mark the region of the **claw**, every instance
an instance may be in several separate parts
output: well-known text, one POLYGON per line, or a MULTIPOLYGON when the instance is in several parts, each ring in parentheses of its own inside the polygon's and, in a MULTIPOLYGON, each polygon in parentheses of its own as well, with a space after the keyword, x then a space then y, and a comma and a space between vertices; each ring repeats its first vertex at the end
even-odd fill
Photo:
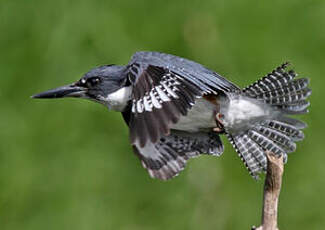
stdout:
POLYGON ((222 119, 224 116, 223 114, 219 113, 218 112, 215 116, 216 122, 217 127, 213 128, 213 131, 219 133, 223 133, 224 131, 223 122, 222 124, 222 119))
POLYGON ((223 119, 224 115, 220 113, 217 113, 216 116, 216 120, 222 125, 223 125, 222 122, 222 117, 223 119))
POLYGON ((219 133, 223 132, 223 129, 222 129, 218 127, 214 128, 213 127, 213 131, 219 133))

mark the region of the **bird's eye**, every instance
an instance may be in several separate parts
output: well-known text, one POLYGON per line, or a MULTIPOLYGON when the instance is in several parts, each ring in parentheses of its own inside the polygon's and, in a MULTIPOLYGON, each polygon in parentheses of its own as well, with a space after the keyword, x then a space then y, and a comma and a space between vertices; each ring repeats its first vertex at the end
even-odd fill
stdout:
POLYGON ((87 79, 87 86, 90 87, 91 86, 92 87, 96 85, 100 82, 100 79, 97 77, 94 77, 87 79))
POLYGON ((87 87, 92 87, 98 84, 100 81, 99 77, 93 77, 91 78, 87 78, 89 79, 84 78, 80 80, 79 81, 77 84, 78 86, 87 87))

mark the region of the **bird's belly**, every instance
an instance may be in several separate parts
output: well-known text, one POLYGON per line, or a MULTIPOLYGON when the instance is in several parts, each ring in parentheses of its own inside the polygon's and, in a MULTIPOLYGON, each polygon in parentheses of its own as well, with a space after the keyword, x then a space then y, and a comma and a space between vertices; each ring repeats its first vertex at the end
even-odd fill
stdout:
POLYGON ((208 101, 202 98, 198 98, 193 106, 188 112, 189 113, 185 116, 181 116, 178 122, 177 123, 172 125, 170 129, 173 129, 191 132, 197 132, 197 131, 210 129, 216 127, 215 114, 216 109, 216 105, 215 105, 208 101))
POLYGON ((230 98, 227 100, 220 99, 220 111, 223 115, 222 122, 223 126, 228 130, 226 131, 233 133, 238 132, 249 129, 257 123, 261 121, 275 117, 279 114, 275 109, 272 109, 269 105, 255 99, 243 96, 235 95, 238 97, 230 98))

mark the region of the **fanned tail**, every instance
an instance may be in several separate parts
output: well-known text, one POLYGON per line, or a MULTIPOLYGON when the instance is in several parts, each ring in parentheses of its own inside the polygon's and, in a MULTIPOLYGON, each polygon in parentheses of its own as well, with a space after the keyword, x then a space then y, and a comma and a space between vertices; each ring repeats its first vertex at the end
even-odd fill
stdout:
POLYGON ((263 101, 266 103, 276 107, 286 114, 300 114, 308 112, 307 107, 309 106, 309 102, 305 100, 311 95, 311 91, 308 87, 309 79, 305 78, 295 79, 298 75, 292 70, 286 71, 286 67, 290 64, 284 63, 261 79, 257 81, 243 90, 244 95, 263 101))
MULTIPOLYGON (((304 137, 304 133, 300 130, 306 126, 302 126, 299 120, 296 125, 283 122, 288 119, 287 118, 280 120, 267 120, 242 133, 233 135, 228 133, 228 138, 240 157, 242 159, 251 175, 255 178, 258 178, 259 173, 266 170, 267 162, 265 151, 269 151, 279 156, 283 155, 284 162, 287 162, 287 154, 296 151, 296 143, 294 142, 301 141, 304 137)), ((289 121, 298 121, 293 119, 289 121)))
POLYGON ((243 95, 254 98, 270 105, 281 113, 278 117, 256 123, 249 129, 235 134, 227 133, 228 138, 245 164, 250 173, 254 178, 258 178, 259 173, 266 170, 267 162, 265 151, 269 151, 279 156, 283 155, 285 163, 287 160, 287 154, 295 151, 296 147, 296 142, 303 140, 304 136, 302 130, 307 126, 304 122, 288 117, 288 115, 295 114, 300 114, 307 113, 309 104, 307 100, 312 91, 308 88, 309 80, 305 78, 296 79, 297 75, 293 70, 287 71, 285 70, 289 63, 285 63, 277 68, 273 71, 251 85, 243 89, 243 95))
POLYGON ((267 162, 266 157, 264 153, 264 150, 255 142, 249 137, 247 133, 241 133, 243 134, 232 136, 231 134, 227 134, 227 136, 233 146, 241 159, 244 163, 250 174, 256 179, 258 178, 258 175, 261 171, 266 170, 267 162))

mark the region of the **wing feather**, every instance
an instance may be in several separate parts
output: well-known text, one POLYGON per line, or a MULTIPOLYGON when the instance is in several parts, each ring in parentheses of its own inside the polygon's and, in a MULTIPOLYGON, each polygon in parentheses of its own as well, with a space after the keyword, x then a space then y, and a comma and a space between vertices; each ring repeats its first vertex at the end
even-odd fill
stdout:
POLYGON ((221 92, 225 92, 238 90, 240 89, 216 73, 208 69, 197 63, 171 55, 154 52, 139 52, 134 55, 128 65, 127 75, 129 80, 133 87, 132 100, 131 118, 129 124, 132 145, 138 143, 140 147, 144 147, 148 140, 153 143, 158 141, 161 136, 170 134, 170 125, 177 123, 180 117, 187 114, 194 104, 196 99, 201 97, 206 94, 212 93, 217 94, 221 92))
POLYGON ((145 147, 141 147, 137 144, 133 146, 135 154, 139 157, 142 163, 143 167, 147 169, 150 176, 156 178, 163 180, 167 180, 178 175, 185 167, 187 160, 193 157, 196 157, 202 154, 207 154, 216 156, 220 156, 223 151, 223 145, 218 134, 214 133, 197 132, 197 133, 178 132, 172 131, 170 135, 161 137, 155 144, 148 142, 145 147))

